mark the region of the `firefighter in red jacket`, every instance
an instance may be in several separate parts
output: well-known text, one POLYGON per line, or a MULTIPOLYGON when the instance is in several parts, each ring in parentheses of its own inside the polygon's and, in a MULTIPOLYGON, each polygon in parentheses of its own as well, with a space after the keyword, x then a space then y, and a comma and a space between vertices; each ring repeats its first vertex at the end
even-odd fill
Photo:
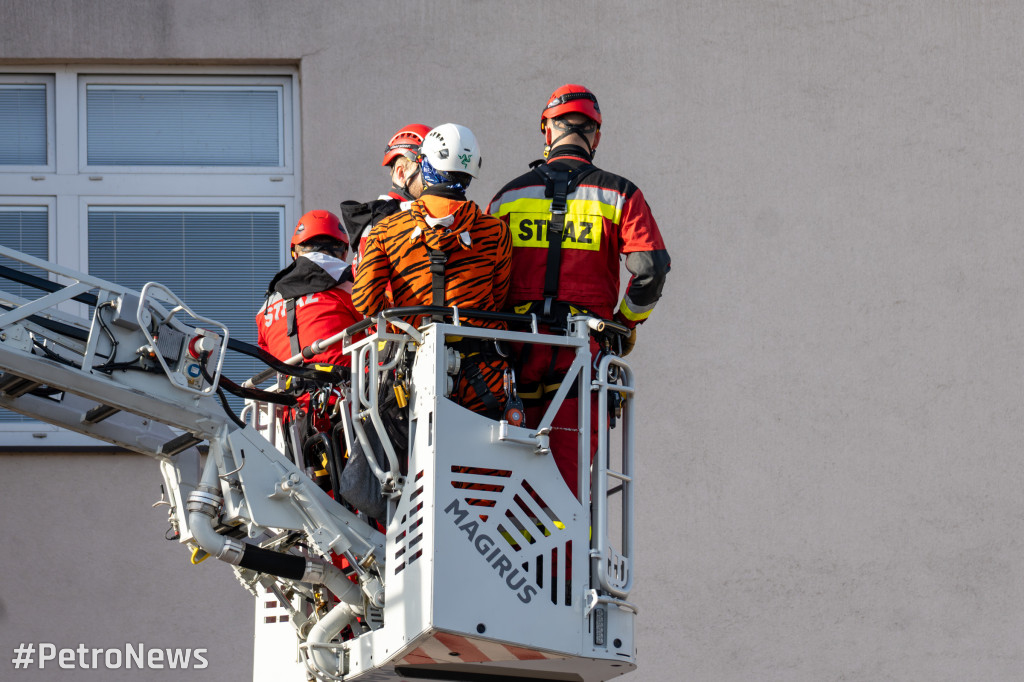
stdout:
MULTIPOLYGON (((292 357, 316 340, 328 338, 363 319, 353 306, 351 297, 352 277, 351 267, 346 260, 349 243, 348 235, 341 229, 338 217, 329 211, 315 210, 303 215, 296 227, 291 243, 292 262, 275 276, 268 287, 267 299, 257 316, 259 345, 281 360, 292 357)), ((339 342, 311 358, 306 362, 346 366, 350 364, 339 342)))
MULTIPOLYGON (((554 91, 542 113, 541 130, 545 137, 545 162, 536 162, 531 170, 506 184, 492 200, 487 210, 509 225, 513 242, 512 278, 508 302, 518 312, 536 312, 557 328, 574 311, 588 312, 596 316, 617 321, 633 331, 623 346, 623 355, 631 350, 636 337, 636 327, 647 319, 659 298, 671 263, 662 236, 640 189, 629 180, 594 166, 592 160, 601 137, 602 115, 595 95, 584 86, 568 84, 554 91), (623 256, 631 277, 620 303, 620 260, 623 256)), ((527 406, 527 424, 536 425, 573 360, 571 350, 536 345, 524 348, 518 377, 519 395, 527 406)), ((551 448, 560 472, 575 494, 579 477, 576 442, 577 410, 575 390, 557 413, 550 436, 551 448)), ((591 419, 592 447, 596 447, 596 429, 602 418, 596 414, 596 399, 591 419)), ((592 341, 592 352, 600 352, 597 343, 592 341)))
MULTIPOLYGON (((350 241, 337 216, 328 211, 314 210, 303 215, 296 226, 291 243, 292 263, 275 275, 268 288, 266 301, 256 317, 259 346, 282 361, 297 355, 315 341, 332 337, 363 318, 353 307, 351 295, 352 279, 351 267, 346 260, 350 241)), ((300 453, 290 452, 294 445, 290 437, 286 442, 291 458, 302 458, 318 485, 336 495, 340 481, 335 477, 340 469, 341 444, 326 436, 333 433, 331 415, 340 394, 335 386, 315 387, 299 383, 300 389, 289 382, 285 384, 300 394, 295 408, 286 412, 285 422, 295 425, 300 453)), ((343 352, 343 342, 338 342, 302 362, 349 367, 351 361, 343 352)))
POLYGON ((357 268, 365 249, 364 240, 371 228, 384 218, 400 211, 408 209, 411 202, 419 198, 424 188, 423 180, 418 157, 424 138, 431 128, 422 124, 409 124, 398 130, 388 141, 381 165, 389 168, 392 187, 387 193, 372 201, 364 203, 348 200, 341 202, 341 218, 353 244, 353 265, 357 268))

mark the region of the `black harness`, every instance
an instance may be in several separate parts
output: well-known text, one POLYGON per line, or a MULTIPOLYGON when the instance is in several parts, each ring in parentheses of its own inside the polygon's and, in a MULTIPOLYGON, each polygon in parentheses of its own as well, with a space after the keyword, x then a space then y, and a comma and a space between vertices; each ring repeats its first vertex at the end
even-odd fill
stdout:
POLYGON ((444 307, 446 298, 445 285, 445 266, 448 260, 448 256, 445 251, 438 249, 434 249, 428 246, 428 254, 430 266, 430 271, 432 279, 431 288, 433 306, 444 307))
MULTIPOLYGON (((480 364, 499 357, 492 343, 483 343, 476 339, 464 339, 449 345, 461 353, 466 360, 462 368, 462 374, 467 380, 471 388, 486 408, 486 415, 495 418, 501 413, 501 406, 497 399, 489 389, 481 373, 480 364)), ((445 251, 427 246, 431 277, 432 306, 446 307, 445 268, 449 256, 445 251)), ((443 322, 443 315, 437 313, 431 317, 437 322, 443 322)))
MULTIPOLYGON (((432 298, 431 305, 439 307, 446 307, 445 276, 445 267, 449 257, 445 251, 428 246, 424 239, 424 248, 427 250, 431 276, 431 294, 432 298)), ((433 195, 465 201, 465 193, 447 186, 447 182, 429 186, 424 190, 423 194, 433 195)), ((433 319, 440 322, 443 318, 435 315, 433 319)))
POLYGON ((295 314, 296 298, 289 298, 285 300, 286 313, 287 333, 290 343, 292 356, 299 355, 302 351, 302 346, 299 340, 295 314))
MULTIPOLYGON (((503 410, 497 398, 489 389, 482 375, 480 365, 500 357, 492 343, 474 339, 464 339, 448 345, 460 353, 466 360, 461 371, 473 391, 482 402, 486 410, 486 416, 498 418, 503 410)), ((431 306, 447 307, 445 282, 446 276, 446 265, 450 257, 444 250, 431 248, 424 242, 424 246, 427 251, 431 278, 431 306)), ((432 319, 437 322, 443 322, 443 315, 435 314, 432 319)))
MULTIPOLYGON (((292 356, 302 353, 303 349, 301 340, 298 335, 298 329, 296 317, 296 301, 303 296, 328 290, 341 283, 352 279, 351 267, 344 272, 337 281, 319 266, 305 258, 296 258, 292 263, 275 275, 266 292, 267 300, 265 307, 269 313, 270 297, 276 293, 282 297, 286 313, 286 329, 292 356)), ((304 356, 307 361, 313 356, 304 356)))
POLYGON ((548 246, 544 290, 544 299, 543 316, 549 317, 558 294, 561 258, 561 248, 567 210, 567 197, 569 193, 574 192, 582 180, 598 169, 590 163, 572 170, 556 169, 546 163, 532 168, 545 182, 545 196, 552 198, 551 211, 552 217, 548 224, 548 246))

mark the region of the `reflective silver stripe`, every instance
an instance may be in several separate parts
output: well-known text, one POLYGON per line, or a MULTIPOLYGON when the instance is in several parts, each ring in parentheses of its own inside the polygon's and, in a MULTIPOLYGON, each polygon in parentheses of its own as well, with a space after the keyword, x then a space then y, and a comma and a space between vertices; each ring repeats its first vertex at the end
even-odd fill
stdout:
POLYGON ((569 195, 569 201, 595 201, 615 208, 617 214, 621 212, 625 199, 624 195, 617 191, 605 188, 588 186, 581 186, 569 195))
POLYGON ((645 306, 637 305, 631 300, 627 294, 623 299, 620 309, 627 318, 634 321, 642 319, 646 319, 654 308, 657 301, 645 306))
MULTIPOLYGON (((573 192, 568 195, 569 201, 595 201, 613 207, 617 214, 621 211, 625 201, 625 196, 620 192, 610 189, 583 185, 579 187, 573 192)), ((545 185, 535 185, 506 192, 500 196, 498 201, 493 207, 495 214, 500 215, 505 206, 520 199, 545 199, 545 185)))

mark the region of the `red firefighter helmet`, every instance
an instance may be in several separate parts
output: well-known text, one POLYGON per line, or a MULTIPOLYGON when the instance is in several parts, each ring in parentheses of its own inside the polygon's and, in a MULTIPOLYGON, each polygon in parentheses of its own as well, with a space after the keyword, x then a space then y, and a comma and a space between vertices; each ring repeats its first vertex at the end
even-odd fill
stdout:
POLYGON ((415 156, 418 151, 426 135, 432 128, 422 124, 410 124, 397 131, 388 142, 381 166, 388 166, 400 155, 404 155, 408 152, 415 156))
POLYGON ((291 242, 292 248, 314 237, 325 236, 335 239, 347 245, 349 244, 349 238, 345 230, 341 229, 339 218, 334 214, 325 210, 314 210, 308 212, 301 217, 295 229, 291 242))
POLYGON ((545 129, 547 119, 556 118, 571 113, 581 113, 596 122, 599 127, 602 121, 600 110, 596 96, 587 88, 581 85, 573 84, 566 84, 555 90, 550 97, 542 113, 541 130, 545 129))

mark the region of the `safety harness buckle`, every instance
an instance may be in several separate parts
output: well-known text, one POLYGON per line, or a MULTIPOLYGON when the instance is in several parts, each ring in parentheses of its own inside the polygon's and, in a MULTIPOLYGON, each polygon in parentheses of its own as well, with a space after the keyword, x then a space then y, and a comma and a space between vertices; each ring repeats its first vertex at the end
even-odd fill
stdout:
MULTIPOLYGON (((445 251, 431 248, 428 255, 430 264, 430 271, 432 278, 432 306, 443 307, 445 304, 445 266, 448 260, 448 256, 445 251)), ((436 321, 441 321, 443 318, 435 314, 432 318, 436 321)))
POLYGON ((431 249, 429 256, 429 260, 431 264, 431 268, 430 269, 432 274, 444 274, 444 266, 447 262, 448 258, 447 254, 444 250, 431 249))

